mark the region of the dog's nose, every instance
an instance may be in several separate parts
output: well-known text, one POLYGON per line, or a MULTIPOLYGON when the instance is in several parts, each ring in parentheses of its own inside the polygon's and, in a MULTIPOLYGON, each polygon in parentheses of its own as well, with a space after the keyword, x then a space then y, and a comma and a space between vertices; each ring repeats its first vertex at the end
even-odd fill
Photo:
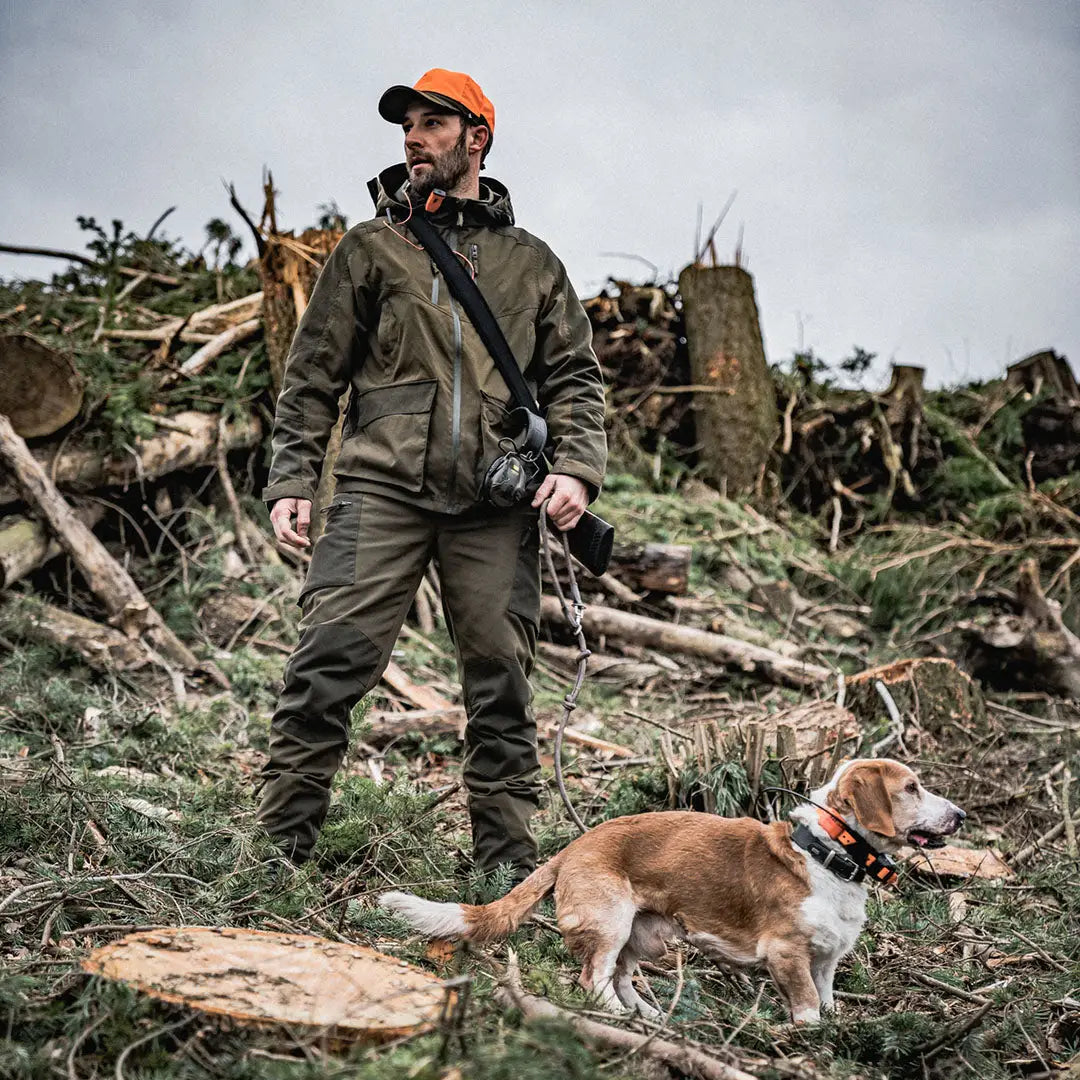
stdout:
POLYGON ((954 810, 956 819, 956 827, 959 828, 966 819, 967 815, 965 811, 961 808, 955 806, 954 810))

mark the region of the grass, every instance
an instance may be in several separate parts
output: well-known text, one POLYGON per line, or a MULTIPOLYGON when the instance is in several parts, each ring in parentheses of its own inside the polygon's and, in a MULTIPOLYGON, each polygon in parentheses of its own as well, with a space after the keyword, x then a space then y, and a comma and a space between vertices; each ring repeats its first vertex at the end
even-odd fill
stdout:
MULTIPOLYGON (((208 473, 169 485, 165 528, 110 537, 170 626, 229 675, 232 692, 192 688, 182 702, 158 670, 98 673, 71 650, 30 642, 36 592, 92 615, 97 604, 57 570, 41 572, 0 606, 0 1077, 43 1078, 353 1078, 407 1076, 424 1080, 619 1077, 649 1080, 663 1074, 645 1061, 585 1044, 562 1023, 528 1024, 493 1001, 493 973, 506 955, 461 952, 443 966, 373 899, 385 888, 409 888, 434 899, 493 897, 507 881, 481 879, 470 870, 468 823, 462 792, 448 789, 460 776, 460 745, 453 736, 402 737, 373 758, 385 779, 374 780, 364 746, 366 709, 391 704, 376 693, 353 714, 355 757, 339 777, 314 862, 297 873, 282 863, 253 820, 256 785, 286 651, 296 638, 296 574, 287 566, 261 566, 237 581, 227 571, 229 516, 208 503, 208 473), (249 926, 367 943, 443 975, 461 972, 473 980, 465 1022, 384 1047, 331 1048, 317 1036, 229 1027, 80 972, 82 958, 129 927, 160 924, 249 926), (206 613, 215 599, 231 595, 268 601, 272 610, 230 640, 215 634, 206 613)), ((1080 871, 1061 839, 1046 846, 1005 884, 939 882, 907 873, 900 892, 872 895, 868 927, 839 971, 840 1011, 815 1029, 787 1026, 775 990, 762 975, 733 975, 690 951, 671 1031, 715 1048, 730 1041, 744 1067, 760 1077, 912 1078, 1040 1076, 1080 1055, 1080 871)), ((1080 480, 1067 476, 1029 491, 1014 468, 1009 491, 976 458, 958 456, 935 475, 932 498, 964 509, 941 524, 901 517, 853 537, 830 555, 821 522, 774 506, 769 515, 734 500, 688 497, 678 468, 662 469, 655 483, 616 467, 599 508, 626 542, 692 544, 691 591, 705 612, 732 613, 766 636, 798 641, 810 658, 847 672, 904 655, 950 651, 949 629, 973 592, 1012 589, 1020 561, 1037 554, 1047 583, 1074 551, 1080 480), (840 608, 867 622, 867 633, 851 640, 778 616, 738 584, 736 570, 757 582, 788 582, 817 609, 840 608)), ((665 762, 657 731, 632 713, 677 726, 701 716, 772 712, 800 698, 738 671, 722 672, 684 660, 639 687, 586 682, 573 723, 632 748, 647 764, 595 771, 589 754, 567 750, 572 798, 589 821, 677 806, 737 814, 759 810, 738 754, 707 761, 689 749, 674 770, 665 762)), ((1080 774, 1076 705, 1031 695, 1001 697, 986 729, 946 728, 918 752, 923 779, 970 810, 966 839, 1014 853, 1062 819, 1063 777, 1080 774)), ((87 310, 63 290, 0 286, 0 310, 28 303, 13 322, 59 345, 78 344, 93 422, 103 450, 150 432, 156 407, 230 408, 267 402, 261 354, 236 352, 172 397, 155 401, 131 351, 90 349, 87 310)), ((562 939, 537 923, 513 935, 527 988, 573 1010, 589 1010, 562 939)), ((417 681, 443 686, 455 679, 451 643, 441 627, 428 640, 402 639, 398 659, 417 681)), ((546 792, 536 824, 542 855, 551 856, 574 837, 545 763, 546 792)), ((181 316, 217 299, 209 273, 145 303, 181 316)), ((985 427, 981 449, 1015 456, 1024 403, 1002 409, 985 427)), ((555 714, 569 682, 542 665, 534 678, 538 711, 555 714)), ((1064 572, 1049 591, 1074 629, 1080 627, 1077 596, 1064 572)), ((934 396, 943 437, 974 418, 951 398, 934 396)), ((225 275, 226 299, 255 290, 254 277, 236 269, 225 275)), ((662 1007, 672 1003, 677 983, 670 971, 648 978, 662 1007)), ((250 483, 240 492, 245 511, 267 525, 250 483)), ((764 783, 780 781, 780 764, 767 762, 764 783)))

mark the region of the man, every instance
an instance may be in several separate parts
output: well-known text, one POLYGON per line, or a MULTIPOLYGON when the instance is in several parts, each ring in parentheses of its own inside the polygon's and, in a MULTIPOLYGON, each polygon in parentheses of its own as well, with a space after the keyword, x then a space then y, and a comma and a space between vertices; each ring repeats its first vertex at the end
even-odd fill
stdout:
POLYGON ((273 720, 259 819, 289 857, 298 863, 308 859, 329 805, 331 781, 346 751, 350 710, 378 681, 427 564, 433 557, 439 569, 447 624, 454 641, 468 719, 464 765, 476 865, 487 872, 507 862, 517 878, 534 868, 537 850, 529 822, 539 797, 539 766, 529 684, 539 619, 538 510, 544 498, 557 528, 571 529, 601 486, 606 457, 603 390, 588 320, 559 261, 541 241, 516 226, 506 187, 478 176, 492 143, 496 115, 490 101, 469 76, 436 68, 411 87, 394 86, 381 97, 380 114, 404 130, 406 160, 369 183, 378 216, 351 229, 328 258, 292 344, 277 407, 269 482, 264 494, 279 541, 307 548, 312 499, 341 394, 352 388, 332 500, 301 596, 301 638, 285 670, 285 684, 273 720), (447 196, 429 218, 474 275, 547 419, 551 470, 530 505, 498 510, 481 499, 480 482, 509 435, 510 392, 484 346, 423 248, 409 232, 409 222, 438 190, 447 196))

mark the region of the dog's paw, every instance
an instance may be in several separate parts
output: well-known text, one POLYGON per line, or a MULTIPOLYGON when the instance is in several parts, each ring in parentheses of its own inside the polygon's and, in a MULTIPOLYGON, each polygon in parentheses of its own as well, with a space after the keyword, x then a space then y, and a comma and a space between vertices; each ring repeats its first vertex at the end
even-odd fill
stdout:
POLYGON ((820 1023, 821 1017, 819 1008, 804 1008, 794 1012, 792 1016, 792 1022, 797 1025, 804 1024, 816 1024, 820 1023))

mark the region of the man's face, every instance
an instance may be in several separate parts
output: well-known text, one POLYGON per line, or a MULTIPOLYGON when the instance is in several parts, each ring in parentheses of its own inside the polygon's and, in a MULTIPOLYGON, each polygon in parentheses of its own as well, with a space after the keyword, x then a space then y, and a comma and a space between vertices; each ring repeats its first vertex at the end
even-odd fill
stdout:
POLYGON ((463 118, 456 114, 440 112, 430 104, 420 103, 408 109, 403 125, 405 140, 406 163, 411 187, 414 193, 423 198, 436 188, 451 192, 467 174, 469 165, 466 143, 467 129, 463 118))

